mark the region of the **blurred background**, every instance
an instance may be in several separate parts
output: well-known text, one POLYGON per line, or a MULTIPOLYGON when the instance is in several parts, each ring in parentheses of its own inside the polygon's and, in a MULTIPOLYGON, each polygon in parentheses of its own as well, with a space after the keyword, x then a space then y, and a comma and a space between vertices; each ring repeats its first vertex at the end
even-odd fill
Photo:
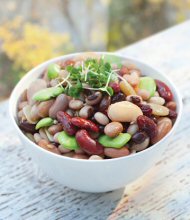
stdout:
POLYGON ((84 51, 114 51, 169 27, 184 21, 190 18, 190 0, 47 0, 1 0, 0 15, 0 100, 7 98, 17 81, 29 70, 33 67, 46 60, 58 56, 73 52, 84 51))

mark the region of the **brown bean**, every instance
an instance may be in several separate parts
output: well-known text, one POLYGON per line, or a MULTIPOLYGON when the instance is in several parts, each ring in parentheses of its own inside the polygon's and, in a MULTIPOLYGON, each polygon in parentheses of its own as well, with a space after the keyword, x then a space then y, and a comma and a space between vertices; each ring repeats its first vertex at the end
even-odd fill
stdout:
POLYGON ((100 112, 96 112, 94 116, 95 120, 100 124, 102 125, 106 125, 110 122, 109 121, 108 117, 104 114, 100 112))
POLYGON ((69 102, 69 108, 75 110, 80 110, 83 106, 83 102, 80 100, 74 100, 76 99, 72 100, 69 102))
POLYGON ((99 92, 95 92, 94 94, 88 96, 85 100, 88 105, 95 105, 99 103, 101 101, 102 97, 102 93, 98 91, 99 92))
POLYGON ((167 117, 163 117, 159 119, 157 125, 158 130, 157 135, 150 141, 154 144, 161 140, 172 128, 172 123, 171 119, 170 119, 167 117))
POLYGON ((28 106, 28 102, 26 101, 22 101, 24 102, 19 102, 18 106, 18 110, 22 110, 27 104, 28 106))
POLYGON ((25 89, 21 94, 19 101, 20 102, 28 101, 27 96, 27 89, 25 89))
POLYGON ((92 116, 93 112, 94 112, 94 108, 91 106, 87 105, 83 107, 82 107, 79 112, 79 116, 82 118, 87 119, 92 116))
POLYGON ((54 136, 55 134, 63 130, 63 126, 60 124, 55 124, 57 125, 53 125, 48 128, 48 132, 52 135, 54 136))
POLYGON ((124 156, 128 156, 130 154, 129 150, 126 146, 119 149, 113 148, 104 148, 104 154, 109 157, 114 158, 122 157, 124 156))
POLYGON ((167 103, 166 106, 168 108, 174 111, 176 111, 176 102, 172 101, 171 101, 167 103))
POLYGON ((140 104, 142 101, 142 97, 137 95, 130 95, 126 97, 126 100, 135 104, 140 104))
POLYGON ((47 86, 47 84, 45 80, 41 79, 36 79, 36 80, 32 82, 27 90, 27 99, 30 105, 32 105, 32 104, 36 102, 33 100, 33 95, 40 90, 45 89, 47 86))
POLYGON ((43 118, 44 117, 48 117, 49 115, 49 110, 52 105, 53 105, 54 101, 55 100, 50 100, 41 102, 40 103, 37 108, 38 110, 38 115, 43 118))
POLYGON ((52 106, 49 109, 49 117, 54 118, 56 118, 57 113, 60 111, 65 111, 68 107, 69 101, 68 96, 67 96, 64 94, 60 94, 56 99, 52 106))
POLYGON ((73 158, 80 159, 88 159, 90 157, 84 154, 81 154, 77 153, 73 155, 73 158))
POLYGON ((60 154, 60 152, 56 146, 52 144, 48 141, 44 139, 41 139, 38 143, 39 146, 53 153, 60 154))
POLYGON ((34 104, 31 109, 30 115, 30 119, 33 121, 37 121, 41 118, 39 114, 38 107, 36 104, 34 104))
POLYGON ((131 150, 140 151, 141 151, 147 148, 150 142, 150 138, 148 136, 143 142, 138 144, 136 143, 133 144, 131 148, 131 150))
POLYGON ((61 153, 67 153, 71 152, 71 150, 66 148, 61 145, 59 145, 58 148, 61 153))
POLYGON ((107 124, 104 129, 104 133, 108 136, 111 137, 115 137, 119 135, 123 130, 123 125, 121 123, 117 122, 112 122, 108 124, 107 124))

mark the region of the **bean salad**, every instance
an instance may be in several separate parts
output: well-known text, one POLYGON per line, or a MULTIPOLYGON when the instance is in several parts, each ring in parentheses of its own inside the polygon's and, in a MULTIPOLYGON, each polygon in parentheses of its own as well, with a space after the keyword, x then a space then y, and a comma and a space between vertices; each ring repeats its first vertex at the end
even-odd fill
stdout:
POLYGON ((27 89, 22 94, 18 103, 18 110, 17 114, 19 127, 28 138, 34 142, 40 147, 52 152, 63 156, 81 159, 97 160, 117 158, 130 155, 146 149, 159 141, 171 130, 177 116, 176 107, 172 92, 164 82, 141 73, 141 70, 131 64, 101 55, 96 57, 77 57, 51 64, 41 73, 40 77, 33 81, 27 89))

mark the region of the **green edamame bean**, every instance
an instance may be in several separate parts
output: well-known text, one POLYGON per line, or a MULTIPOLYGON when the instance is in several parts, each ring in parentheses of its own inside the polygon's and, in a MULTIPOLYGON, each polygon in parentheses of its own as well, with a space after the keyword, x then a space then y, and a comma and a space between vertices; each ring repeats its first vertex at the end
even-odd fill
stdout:
POLYGON ((36 124, 35 129, 36 127, 36 131, 37 130, 43 127, 47 127, 53 125, 54 124, 54 120, 52 118, 48 117, 47 117, 42 119, 36 124))
POLYGON ((131 138, 131 135, 127 133, 121 133, 116 137, 112 138, 106 135, 102 135, 98 140, 100 144, 101 144, 105 147, 116 148, 120 148, 124 146, 131 138))
POLYGON ((140 89, 144 89, 148 91, 150 93, 150 97, 154 96, 156 89, 156 84, 154 79, 150 77, 140 77, 140 82, 139 87, 140 89))
POLYGON ((47 74, 49 79, 54 79, 58 77, 59 75, 60 70, 60 66, 58 64, 52 63, 54 64, 50 64, 48 67, 48 73, 47 74))
POLYGON ((76 141, 76 138, 73 136, 68 135, 65 131, 63 131, 59 133, 57 138, 59 142, 63 147, 71 150, 75 150, 79 149, 79 146, 76 141))
POLYGON ((50 99, 56 97, 64 92, 64 88, 62 87, 50 87, 52 88, 47 88, 39 91, 34 94, 33 99, 37 101, 45 101, 50 99))

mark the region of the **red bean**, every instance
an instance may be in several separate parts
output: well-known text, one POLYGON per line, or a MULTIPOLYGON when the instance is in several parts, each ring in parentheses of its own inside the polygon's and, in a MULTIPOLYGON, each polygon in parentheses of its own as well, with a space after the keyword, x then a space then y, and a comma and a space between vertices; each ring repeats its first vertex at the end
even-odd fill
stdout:
POLYGON ((103 149, 104 149, 102 145, 101 145, 96 141, 91 138, 86 130, 82 129, 84 130, 81 130, 77 132, 75 138, 76 136, 76 140, 82 150, 86 152, 87 154, 92 155, 102 155, 104 151, 103 149))
POLYGON ((66 132, 70 135, 74 135, 76 133, 77 129, 72 123, 71 121, 72 117, 68 114, 65 112, 59 111, 57 114, 57 118, 60 123, 62 124, 65 131, 66 132))
POLYGON ((120 87, 119 83, 115 82, 111 82, 109 85, 113 90, 115 93, 121 92, 120 91, 120 87))
POLYGON ((99 132, 99 129, 96 124, 89 120, 78 117, 74 117, 71 119, 71 123, 76 126, 82 128, 96 132, 99 132))
POLYGON ((147 117, 151 116, 152 112, 152 110, 150 106, 145 104, 141 104, 139 105, 138 105, 142 111, 144 115, 149 116, 147 117))
POLYGON ((138 126, 140 130, 146 132, 146 133, 150 138, 154 138, 157 134, 158 130, 157 132, 157 126, 153 120, 144 115, 140 115, 139 117, 138 115, 137 122, 138 126))
POLYGON ((177 112, 173 110, 171 110, 170 108, 168 117, 171 119, 176 119, 177 115, 177 112))
POLYGON ((173 95, 169 87, 163 82, 159 80, 155 80, 156 82, 157 88, 159 95, 167 101, 172 101, 173 97, 173 95))

